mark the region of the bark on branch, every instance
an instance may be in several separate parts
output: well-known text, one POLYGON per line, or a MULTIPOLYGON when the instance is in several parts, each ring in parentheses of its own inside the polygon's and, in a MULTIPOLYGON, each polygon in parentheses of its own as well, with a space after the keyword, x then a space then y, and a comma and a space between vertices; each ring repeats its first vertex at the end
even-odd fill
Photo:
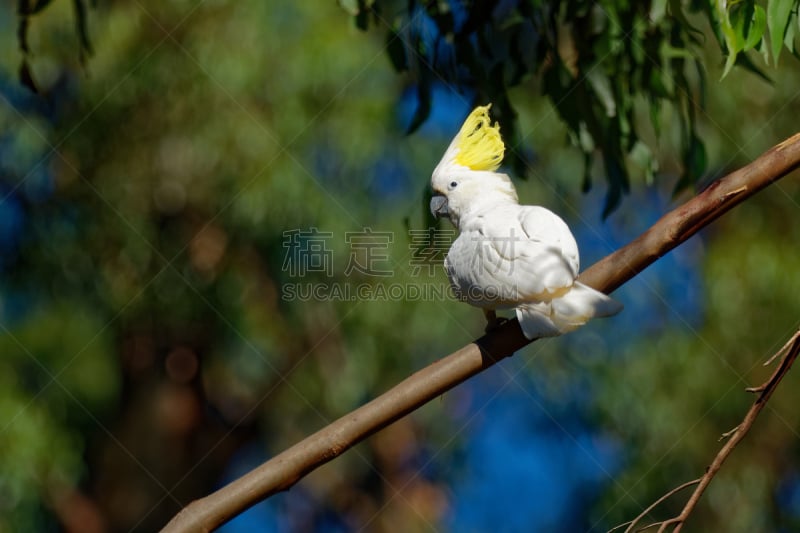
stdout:
MULTIPOLYGON (((217 491, 190 504, 171 520, 163 531, 170 533, 204 531, 211 531, 256 503, 278 492, 287 490, 308 473, 336 457, 362 440, 530 343, 522 333, 515 318, 472 343, 420 370, 377 398, 337 420, 217 491)), ((800 166, 800 134, 796 134, 763 154, 753 162, 717 181, 692 199, 665 215, 637 239, 596 263, 580 275, 579 280, 603 292, 610 293, 659 258, 736 205, 800 166)))

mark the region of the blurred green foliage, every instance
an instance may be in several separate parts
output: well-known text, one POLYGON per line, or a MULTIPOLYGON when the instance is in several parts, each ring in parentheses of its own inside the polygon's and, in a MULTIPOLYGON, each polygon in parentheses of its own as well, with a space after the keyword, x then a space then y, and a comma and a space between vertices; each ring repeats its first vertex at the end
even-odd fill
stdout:
POLYGON ((508 90, 537 78, 540 92, 551 101, 568 130, 571 141, 584 155, 582 189, 590 189, 593 175, 603 174, 608 185, 603 212, 604 217, 617 208, 630 187, 632 171, 650 185, 658 174, 658 147, 664 106, 671 108, 673 119, 679 121, 681 175, 674 185, 676 193, 697 184, 707 170, 707 154, 696 116, 705 109, 706 73, 700 53, 705 37, 698 25, 705 19, 727 57, 723 78, 736 62, 767 79, 745 52, 756 49, 776 64, 783 47, 794 53, 798 4, 797 0, 769 0, 764 8, 753 0, 733 2, 661 0, 637 2, 575 0, 568 2, 538 0, 511 2, 481 1, 434 1, 362 0, 342 3, 362 30, 374 25, 386 32, 387 52, 396 71, 408 72, 417 84, 419 102, 411 131, 424 122, 430 112, 434 84, 445 83, 461 90, 475 90, 474 103, 491 102, 513 148, 507 158, 519 177, 526 177, 530 163, 523 157, 525 137, 518 133, 516 110, 508 90), (646 128, 635 116, 645 108, 651 116, 646 128), (602 173, 592 163, 598 153, 602 155, 602 173), (653 128, 655 139, 648 138, 649 128, 653 128))
MULTIPOLYGON (((0 16, 0 56, 3 206, 16 197, 25 216, 0 272, 0 531, 31 531, 82 524, 82 530, 156 531, 185 503, 214 489, 239 448, 255 441, 269 457, 381 392, 426 363, 470 341, 483 330, 481 313, 450 300, 303 301, 283 298, 283 287, 298 281, 286 269, 286 231, 316 228, 329 233, 333 278, 313 272, 307 280, 380 287, 386 279, 343 272, 352 256, 344 235, 370 228, 395 234, 386 251, 391 283, 445 285, 444 276, 413 273, 410 230, 425 229, 421 194, 452 133, 405 135, 396 108, 404 94, 416 91, 424 111, 426 68, 418 42, 395 48, 408 20, 365 11, 390 2, 347 2, 356 18, 328 3, 203 1, 98 3, 80 23, 95 52, 91 57, 75 25, 74 3, 54 2, 29 17, 0 16), (20 65, 25 65, 41 96, 34 97, 17 83, 20 65), (366 21, 385 25, 386 35, 357 31, 366 21), (388 60, 415 73, 414 85, 394 71, 388 60), (17 30, 24 19, 28 51, 20 50, 17 30)), ((532 23, 519 9, 502 18, 497 64, 475 76, 475 99, 492 98, 519 154, 532 145, 538 157, 524 160, 531 179, 519 185, 523 202, 545 204, 568 217, 583 247, 612 251, 610 228, 597 222, 636 176, 668 197, 683 175, 695 183, 706 167, 713 177, 749 161, 796 130, 798 75, 794 58, 782 56, 772 86, 745 69, 732 69, 720 83, 725 61, 712 35, 744 60, 748 49, 774 48, 785 9, 766 3, 766 35, 757 9, 744 2, 729 3, 733 42, 711 10, 698 17, 699 4, 603 2, 603 25, 588 2, 568 2, 538 22, 537 59, 548 58, 542 79, 534 77, 544 63, 502 60, 532 23), (581 195, 587 167, 611 179, 608 197, 581 195), (710 68, 704 107, 699 101, 699 63, 710 68), (593 156, 603 148, 603 165, 593 156)), ((742 389, 767 375, 758 365, 798 326, 797 181, 789 178, 742 206, 698 237, 702 244, 688 267, 701 279, 699 322, 675 312, 688 296, 643 275, 642 294, 620 293, 626 305, 641 297, 658 317, 658 328, 621 330, 621 318, 598 323, 556 342, 538 343, 521 355, 551 409, 589 383, 592 422, 627 448, 625 464, 586 520, 600 529, 628 520, 671 487, 697 476, 717 450, 717 436, 735 425, 751 399, 742 389)), ((480 427, 479 420, 455 421, 467 394, 455 391, 384 431, 301 482, 321 507, 346 516, 352 529, 417 532, 446 527, 453 489, 447 485, 462 435, 480 427), (442 475, 436 477, 408 458, 429 456, 442 475)), ((795 378, 791 375, 692 519, 698 530, 747 531, 796 526, 798 517, 775 503, 785 472, 799 469, 795 378)), ((633 228, 644 214, 639 201, 622 203, 609 221, 633 228)), ((449 22, 443 2, 419 4, 438 26, 449 22)), ((493 42, 465 40, 479 57, 493 42)), ((753 53, 752 67, 763 69, 762 56, 753 53)))

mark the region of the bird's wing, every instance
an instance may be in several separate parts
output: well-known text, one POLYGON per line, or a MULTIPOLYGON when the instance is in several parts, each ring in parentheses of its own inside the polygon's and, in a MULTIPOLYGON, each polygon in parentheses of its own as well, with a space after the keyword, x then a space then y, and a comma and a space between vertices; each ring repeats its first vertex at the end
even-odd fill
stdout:
POLYGON ((522 206, 493 217, 484 225, 481 246, 482 262, 481 285, 493 284, 514 294, 513 301, 546 301, 562 295, 572 286, 578 271, 578 253, 577 246, 566 224, 553 213, 541 207, 522 206))
POLYGON ((528 238, 534 241, 544 243, 557 249, 568 265, 574 279, 579 273, 579 253, 577 244, 567 224, 556 214, 542 207, 536 206, 520 206, 520 223, 528 238))

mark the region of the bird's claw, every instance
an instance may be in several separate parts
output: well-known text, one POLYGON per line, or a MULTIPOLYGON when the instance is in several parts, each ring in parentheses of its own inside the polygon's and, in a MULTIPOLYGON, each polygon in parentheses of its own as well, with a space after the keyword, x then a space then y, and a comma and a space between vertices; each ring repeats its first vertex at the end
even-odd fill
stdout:
POLYGON ((487 322, 485 329, 485 333, 489 333, 494 330, 498 328, 510 319, 503 317, 498 317, 494 311, 484 311, 487 322))

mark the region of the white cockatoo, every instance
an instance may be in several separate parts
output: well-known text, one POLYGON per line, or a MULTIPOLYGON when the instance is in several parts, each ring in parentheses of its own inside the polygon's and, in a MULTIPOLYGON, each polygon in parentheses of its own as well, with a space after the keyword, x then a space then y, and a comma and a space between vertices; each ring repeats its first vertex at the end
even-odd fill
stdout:
POLYGON ((459 231, 445 258, 444 265, 456 297, 484 310, 491 329, 496 321, 495 309, 514 309, 523 332, 528 339, 559 335, 577 328, 592 318, 615 315, 623 306, 604 294, 575 280, 579 270, 579 254, 576 242, 568 227, 560 217, 543 207, 519 205, 517 194, 509 176, 496 172, 503 159, 504 147, 498 124, 492 125, 488 113, 490 104, 472 111, 433 172, 431 182, 434 194, 429 207, 434 217, 448 217, 459 231))

